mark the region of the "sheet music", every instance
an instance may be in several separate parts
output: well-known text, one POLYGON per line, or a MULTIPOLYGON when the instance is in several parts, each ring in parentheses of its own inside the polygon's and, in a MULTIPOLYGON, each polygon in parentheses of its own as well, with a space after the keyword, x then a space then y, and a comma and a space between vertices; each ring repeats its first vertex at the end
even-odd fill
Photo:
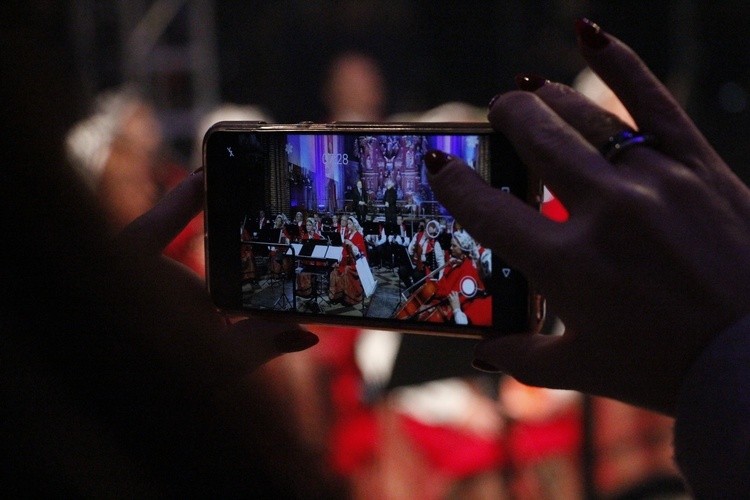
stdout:
POLYGON ((294 243, 290 244, 290 248, 287 249, 286 254, 291 255, 299 255, 300 252, 302 247, 302 244, 298 243, 294 243))
POLYGON ((323 259, 324 258, 326 258, 326 255, 328 247, 327 245, 315 245, 312 252, 311 257, 323 259))
POLYGON ((328 246, 327 249, 326 258, 333 260, 340 261, 342 257, 344 249, 343 246, 328 246))

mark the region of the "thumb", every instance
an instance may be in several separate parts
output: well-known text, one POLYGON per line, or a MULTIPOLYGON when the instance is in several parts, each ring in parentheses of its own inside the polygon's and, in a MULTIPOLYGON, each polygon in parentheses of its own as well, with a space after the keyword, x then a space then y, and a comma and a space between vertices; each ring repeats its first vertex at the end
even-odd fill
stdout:
POLYGON ((296 324, 281 322, 272 322, 256 318, 250 318, 234 323, 225 330, 223 350, 227 355, 226 363, 237 366, 237 371, 249 373, 254 371, 267 362, 283 354, 297 352, 308 349, 319 342, 318 336, 296 324))
POLYGON ((566 341, 563 336, 535 334, 515 334, 484 340, 479 343, 475 349, 474 367, 482 371, 507 373, 526 385, 563 389, 569 389, 572 381, 567 379, 569 372, 565 368, 567 364, 566 341))

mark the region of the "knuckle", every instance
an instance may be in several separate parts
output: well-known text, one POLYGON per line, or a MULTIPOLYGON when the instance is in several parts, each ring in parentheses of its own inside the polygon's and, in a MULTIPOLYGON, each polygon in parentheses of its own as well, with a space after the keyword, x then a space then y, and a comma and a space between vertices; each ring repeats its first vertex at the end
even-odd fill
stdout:
POLYGON ((534 105, 540 101, 539 97, 532 93, 518 90, 514 90, 502 94, 498 96, 488 114, 488 118, 493 124, 505 122, 510 117, 514 116, 518 110, 525 109, 530 105, 534 105))

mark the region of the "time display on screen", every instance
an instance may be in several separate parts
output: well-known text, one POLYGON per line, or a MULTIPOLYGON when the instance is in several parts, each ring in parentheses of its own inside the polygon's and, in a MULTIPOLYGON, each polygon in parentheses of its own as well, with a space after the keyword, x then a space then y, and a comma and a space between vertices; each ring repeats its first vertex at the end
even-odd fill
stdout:
POLYGON ((349 162, 349 155, 346 153, 324 153, 322 156, 322 160, 324 164, 336 164, 347 165, 349 162))

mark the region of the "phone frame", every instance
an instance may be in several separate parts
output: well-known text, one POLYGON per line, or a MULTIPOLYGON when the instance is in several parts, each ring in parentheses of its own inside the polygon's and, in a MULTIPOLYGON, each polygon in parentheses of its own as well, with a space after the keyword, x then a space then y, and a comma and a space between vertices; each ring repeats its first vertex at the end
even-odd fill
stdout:
MULTIPOLYGON (((522 277, 525 284, 522 291, 514 291, 512 300, 523 300, 523 306, 512 304, 513 311, 503 324, 497 322, 492 326, 462 325, 398 320, 393 318, 319 314, 286 309, 246 308, 242 306, 242 300, 226 299, 222 293, 232 293, 227 273, 235 272, 231 262, 216 262, 226 258, 224 247, 214 241, 216 232, 222 219, 215 214, 214 192, 222 181, 214 179, 221 175, 214 170, 219 168, 208 149, 214 135, 218 133, 241 134, 282 134, 353 135, 415 135, 427 136, 472 135, 491 136, 493 143, 491 162, 512 164, 514 178, 508 190, 539 211, 542 199, 542 183, 521 162, 509 141, 494 131, 488 123, 380 123, 338 122, 319 124, 308 122, 293 124, 271 124, 253 121, 222 121, 208 128, 203 140, 203 154, 205 201, 204 212, 207 289, 218 310, 232 315, 253 316, 292 321, 305 324, 330 325, 424 334, 475 338, 514 333, 524 333, 538 331, 544 319, 545 312, 544 301, 531 282, 522 277), (518 175, 523 177, 523 182, 519 181, 518 175), (494 158, 499 153, 503 158, 494 158), (222 254, 215 258, 214 254, 222 254)), ((505 179, 495 179, 491 171, 490 175, 493 185, 505 179)), ((520 276, 519 271, 514 271, 514 276, 520 276)), ((496 261, 493 253, 493 270, 496 261)), ((239 249, 236 260, 239 265, 239 249)))

